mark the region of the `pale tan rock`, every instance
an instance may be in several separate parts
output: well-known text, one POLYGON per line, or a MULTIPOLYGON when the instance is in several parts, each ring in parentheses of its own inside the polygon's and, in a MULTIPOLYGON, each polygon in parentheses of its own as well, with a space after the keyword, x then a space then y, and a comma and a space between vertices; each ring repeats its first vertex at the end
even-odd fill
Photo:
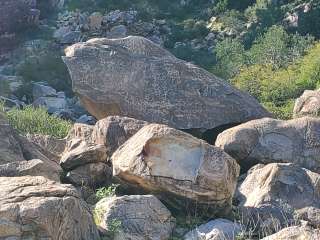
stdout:
POLYGON ((293 118, 297 118, 305 116, 318 117, 320 116, 320 91, 318 90, 305 90, 303 94, 297 99, 296 100, 293 112, 293 118))
POLYGON ((169 201, 178 197, 202 204, 212 207, 217 212, 224 212, 225 215, 230 210, 231 202, 239 173, 239 167, 235 160, 221 150, 183 132, 164 125, 154 124, 150 124, 141 129, 115 152, 112 157, 113 169, 114 176, 118 177, 127 182, 138 186, 149 191, 154 191, 166 195, 163 199, 169 201), (175 195, 170 197, 170 194, 175 195))
POLYGON ((236 197, 239 202, 240 208, 244 214, 246 221, 251 221, 260 226, 263 231, 271 231, 290 225, 299 219, 303 219, 315 225, 317 219, 311 215, 320 211, 320 175, 311 171, 289 163, 283 163, 281 164, 273 163, 266 165, 258 165, 249 170, 248 175, 244 181, 239 187, 237 191, 236 197), (309 207, 309 211, 313 208, 309 215, 303 215, 309 207))
POLYGON ((264 238, 261 240, 316 240, 320 239, 320 230, 316 229, 312 229, 308 227, 304 227, 292 226, 294 227, 290 227, 283 229, 277 233, 274 234, 270 236, 264 238))
POLYGON ((147 122, 126 117, 115 116, 112 116, 102 119, 95 124, 92 135, 92 139, 95 144, 102 144, 107 148, 107 152, 108 158, 111 158, 112 154, 116 151, 118 147, 122 145, 127 140, 131 137, 143 127, 149 124, 147 122))
POLYGON ((108 231, 112 225, 115 225, 115 222, 119 223, 117 231, 113 239, 116 240, 143 240, 147 239, 152 240, 165 240, 169 239, 175 225, 175 220, 168 209, 155 197, 151 195, 132 195, 130 196, 112 197, 103 199, 96 204, 95 209, 96 218, 99 226, 108 231))
POLYGON ((286 121, 267 118, 251 121, 233 128, 227 130, 218 135, 215 145, 221 148, 237 160, 243 169, 248 169, 258 163, 294 163, 304 168, 320 173, 320 118, 305 117, 286 121))
POLYGON ((236 240, 237 235, 241 232, 242 228, 241 225, 240 225, 229 220, 223 219, 216 219, 201 225, 187 233, 184 237, 184 240, 203 240, 201 239, 208 240, 236 240))
POLYGON ((34 160, 25 161, 13 162, 5 164, 0 165, 0 177, 9 177, 28 176, 26 175, 33 176, 42 176, 47 178, 58 182, 60 181, 61 169, 57 164, 47 164, 49 163, 38 159, 32 159, 34 160))
POLYGON ((271 115, 252 97, 234 88, 225 81, 220 79, 203 69, 174 57, 171 53, 143 37, 130 36, 125 38, 113 39, 102 38, 98 39, 92 39, 87 42, 76 44, 67 48, 65 54, 64 61, 68 67, 73 84, 73 89, 79 96, 86 109, 94 116, 99 119, 114 115, 127 116, 147 121, 165 124, 178 129, 198 129, 202 131, 224 125, 239 123, 271 115))
POLYGON ((71 185, 63 185, 42 177, 24 176, 26 177, 0 177, 0 239, 15 239, 19 240, 28 239, 38 239, 67 240, 100 239, 89 208, 84 201, 81 200, 76 191, 71 185))
POLYGON ((27 134, 26 137, 29 141, 39 146, 42 150, 46 152, 47 157, 57 162, 59 162, 61 156, 65 149, 66 143, 66 139, 59 139, 52 136, 37 134, 27 134))

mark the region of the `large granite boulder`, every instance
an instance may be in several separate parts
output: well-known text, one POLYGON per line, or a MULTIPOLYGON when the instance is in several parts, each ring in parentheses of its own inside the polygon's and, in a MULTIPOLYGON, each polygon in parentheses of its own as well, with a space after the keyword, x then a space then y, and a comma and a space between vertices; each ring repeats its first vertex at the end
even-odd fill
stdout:
POLYGON ((98 119, 113 115, 127 116, 151 122, 162 123, 178 129, 198 129, 203 131, 224 125, 241 123, 250 120, 265 117, 271 115, 252 97, 234 88, 224 81, 218 78, 201 68, 176 58, 166 50, 142 37, 131 36, 123 39, 93 39, 83 43, 78 43, 66 49, 64 61, 68 67, 73 83, 73 89, 79 96, 86 109, 98 119))
POLYGON ((296 118, 306 116, 319 117, 320 115, 320 91, 318 90, 313 90, 315 91, 309 90, 305 90, 303 94, 296 100, 293 112, 293 117, 296 118))
POLYGON ((320 239, 320 230, 318 229, 313 229, 309 227, 303 226, 302 227, 298 226, 291 226, 293 227, 288 227, 272 235, 266 237, 261 240, 315 240, 320 239))
POLYGON ((294 163, 311 170, 320 173, 320 119, 307 117, 286 121, 278 120, 267 118, 251 121, 233 128, 229 129, 218 135, 215 146, 219 147, 236 159, 243 169, 248 169, 258 163, 264 163, 285 162, 294 163))
POLYGON ((90 239, 94 240, 99 239, 98 231, 93 221, 93 218, 88 207, 85 202, 80 199, 76 190, 70 185, 62 185, 42 177, 24 176, 26 177, 0 177, 0 239, 13 239, 17 240, 32 239, 72 240, 79 240, 90 239))
POLYGON ((291 225, 300 219, 308 221, 313 225, 319 224, 319 217, 313 219, 309 216, 302 213, 319 213, 320 205, 320 175, 290 163, 285 163, 279 164, 275 163, 266 165, 257 165, 250 170, 243 183, 241 183, 237 191, 236 198, 238 200, 240 208, 246 221, 254 223, 264 232, 272 232, 283 227, 291 225))
POLYGON ((235 160, 221 150, 184 132, 171 128, 165 125, 153 124, 149 124, 140 130, 117 150, 112 156, 113 172, 115 176, 133 185, 138 186, 148 191, 154 191, 165 201, 173 207, 182 208, 186 207, 185 201, 192 204, 196 202, 198 206, 206 206, 208 209, 207 213, 227 214, 230 209, 232 199, 239 173, 239 167, 235 160))
POLYGON ((0 54, 12 47, 14 42, 16 41, 15 36, 16 33, 22 30, 26 27, 33 25, 37 23, 40 12, 36 8, 37 0, 2 0, 0 10, 0 54))
POLYGON ((184 236, 184 240, 203 240, 201 239, 210 240, 236 240, 238 235, 241 231, 242 229, 241 225, 238 224, 225 219, 216 219, 204 224, 201 225, 189 232, 184 236))
POLYGON ((99 226, 107 231, 114 230, 113 235, 114 233, 113 240, 143 240, 147 239, 152 240, 165 240, 169 239, 175 225, 175 220, 168 209, 155 197, 151 195, 132 195, 130 196, 114 197, 102 199, 95 206, 95 219, 99 226), (111 229, 115 227, 117 222, 118 229, 111 229))

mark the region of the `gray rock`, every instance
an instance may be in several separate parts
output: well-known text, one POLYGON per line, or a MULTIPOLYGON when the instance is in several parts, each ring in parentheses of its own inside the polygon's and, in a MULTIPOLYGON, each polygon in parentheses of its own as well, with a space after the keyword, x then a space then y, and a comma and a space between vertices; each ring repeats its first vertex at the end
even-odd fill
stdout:
MULTIPOLYGON (((303 211, 308 208, 320 209, 320 185, 319 183, 320 175, 290 163, 283 163, 281 164, 274 163, 266 165, 258 165, 254 167, 249 171, 248 175, 244 181, 239 187, 236 196, 245 221, 253 223, 260 227, 260 231, 272 233, 275 230, 280 229, 283 227, 292 225, 297 219, 311 220, 311 224, 315 222, 314 220, 305 218, 303 211)), ((313 210, 314 213, 318 211, 313 210)))
POLYGON ((122 38, 127 36, 127 30, 126 26, 122 25, 120 25, 112 27, 108 33, 107 32, 107 37, 110 38, 122 38))
POLYGON ((277 120, 268 118, 251 121, 225 131, 219 135, 215 145, 219 147, 236 159, 243 168, 247 169, 258 163, 264 163, 285 162, 294 163, 311 170, 320 173, 320 123, 320 119, 307 117, 287 121, 277 120))
POLYGON ((13 239, 17 240, 30 239, 74 240, 85 239, 89 239, 96 240, 100 239, 98 232, 89 209, 85 202, 81 200, 76 190, 70 185, 62 185, 42 177, 24 176, 26 177, 0 177, 0 239, 13 239))
POLYGON ((320 230, 318 229, 313 229, 309 227, 301 226, 303 227, 295 226, 291 226, 293 227, 288 227, 270 236, 268 236, 262 239, 263 240, 298 240, 302 239, 309 240, 313 240, 320 239, 320 230))
POLYGON ((33 106, 38 107, 45 107, 50 114, 51 112, 51 114, 56 112, 63 111, 68 107, 66 99, 62 98, 54 97, 39 97, 33 102, 33 106))
POLYGON ((34 82, 32 91, 33 93, 33 99, 35 100, 41 97, 57 97, 57 93, 55 89, 49 86, 43 85, 40 83, 35 83, 34 82))
POLYGON ((95 213, 97 217, 99 226, 108 231, 110 231, 115 222, 119 223, 118 228, 114 235, 113 239, 118 240, 126 239, 129 240, 143 240, 147 239, 154 240, 164 240, 169 239, 175 225, 175 220, 167 208, 155 197, 151 195, 133 195, 131 196, 127 196, 107 198, 103 199, 96 204, 95 209, 95 213))
POLYGON ((111 184, 112 174, 112 168, 107 165, 107 164, 100 162, 96 163, 94 163, 82 165, 71 171, 67 173, 66 178, 66 179, 74 185, 77 186, 81 187, 85 186, 94 189, 100 186, 105 185, 103 186, 109 185, 111 184))
POLYGON ((204 239, 209 240, 235 240, 237 236, 241 231, 242 227, 240 225, 225 219, 216 219, 204 224, 200 225, 200 226, 193 230, 187 233, 184 237, 185 240, 200 240, 204 239))
POLYGON ((153 191, 157 192, 161 200, 165 201, 174 208, 180 209, 184 209, 195 203, 201 210, 202 206, 206 208, 206 214, 217 214, 226 215, 230 211, 231 203, 239 173, 239 167, 235 160, 218 148, 211 145, 188 134, 163 125, 153 124, 149 124, 140 130, 120 147, 112 156, 113 172, 114 175, 130 184, 138 186, 148 191, 153 191), (178 204, 173 203, 178 200, 178 204), (185 203, 190 201, 190 205, 185 203))
POLYGON ((308 90, 304 91, 303 95, 296 100, 293 112, 293 117, 296 118, 305 116, 318 117, 320 116, 320 91, 318 90, 310 91, 312 90, 308 90))
POLYGON ((60 176, 62 172, 60 167, 58 165, 52 164, 47 164, 49 163, 38 159, 34 159, 34 160, 25 161, 13 162, 1 165, 0 166, 0 177, 9 177, 30 176, 42 176, 47 178, 51 180, 59 182, 60 180, 60 176))
POLYGON ((72 170, 76 168, 77 167, 90 163, 96 163, 101 162, 106 163, 107 161, 106 147, 102 145, 88 145, 83 142, 81 144, 72 150, 64 153, 61 158, 60 163, 63 169, 68 170, 72 170))
POLYGON ((79 43, 67 48, 64 60, 68 67, 73 83, 73 89, 80 97, 83 104, 90 113, 98 119, 113 115, 129 116, 151 122, 163 123, 179 129, 211 129, 219 126, 244 122, 253 119, 264 117, 270 115, 254 98, 234 88, 225 82, 202 69, 178 59, 159 46, 144 38, 131 36, 123 39, 92 39, 85 43, 79 43))
POLYGON ((86 114, 81 116, 75 121, 78 123, 92 125, 94 125, 96 122, 95 118, 91 116, 89 116, 86 114))
POLYGON ((65 27, 62 27, 58 29, 54 32, 54 38, 55 38, 62 44, 70 44, 74 43, 79 42, 81 36, 81 32, 80 31, 76 31, 72 30, 69 26, 65 27))
POLYGON ((46 152, 46 157, 47 155, 49 159, 56 161, 54 162, 59 162, 66 145, 66 139, 58 139, 54 137, 46 135, 36 134, 27 134, 26 137, 29 141, 35 144, 41 148, 42 150, 46 152))

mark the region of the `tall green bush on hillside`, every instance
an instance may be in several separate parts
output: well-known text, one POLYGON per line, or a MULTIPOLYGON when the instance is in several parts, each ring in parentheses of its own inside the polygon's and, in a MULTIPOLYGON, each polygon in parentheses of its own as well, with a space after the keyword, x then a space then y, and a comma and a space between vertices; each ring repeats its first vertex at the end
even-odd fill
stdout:
POLYGON ((246 56, 244 47, 242 43, 237 39, 234 39, 228 38, 218 43, 215 49, 215 52, 218 63, 214 68, 214 72, 225 79, 228 79, 236 75, 240 70, 240 68, 246 64, 246 56))
POLYGON ((320 84, 320 43, 317 43, 314 47, 310 49, 306 55, 299 61, 292 64, 285 68, 276 69, 270 64, 258 64, 242 68, 240 72, 232 81, 234 85, 240 89, 248 92, 268 107, 280 118, 283 117, 287 118, 289 114, 288 112, 293 106, 292 102, 303 93, 304 90, 309 89, 315 89, 320 84))

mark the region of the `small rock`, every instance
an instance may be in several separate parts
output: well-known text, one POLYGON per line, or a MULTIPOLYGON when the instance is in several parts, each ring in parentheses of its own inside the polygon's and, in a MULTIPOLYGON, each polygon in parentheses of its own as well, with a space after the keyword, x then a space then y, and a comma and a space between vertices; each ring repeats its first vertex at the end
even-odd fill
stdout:
POLYGON ((41 97, 57 97, 57 93, 55 89, 49 86, 43 85, 39 83, 35 83, 34 82, 32 91, 33 95, 33 99, 35 100, 41 97))
POLYGON ((126 37, 127 35, 127 30, 126 26, 122 25, 117 25, 119 26, 115 26, 111 28, 110 32, 107 33, 107 37, 110 38, 119 38, 126 37))
POLYGON ((316 229, 313 229, 309 227, 305 227, 293 226, 292 227, 288 227, 270 236, 264 238, 261 240, 315 240, 320 239, 320 230, 316 229))
POLYGON ((204 224, 203 224, 188 233, 184 236, 184 240, 198 240, 202 239, 215 240, 235 240, 237 236, 241 231, 242 228, 241 225, 235 223, 225 219, 216 219, 204 224))
POLYGON ((107 231, 109 231, 116 226, 118 227, 114 233, 114 239, 126 239, 143 240, 148 239, 150 240, 169 239, 175 225, 175 220, 167 208, 155 197, 151 195, 130 195, 132 196, 112 197, 103 199, 96 204, 95 207, 96 224, 107 231))

